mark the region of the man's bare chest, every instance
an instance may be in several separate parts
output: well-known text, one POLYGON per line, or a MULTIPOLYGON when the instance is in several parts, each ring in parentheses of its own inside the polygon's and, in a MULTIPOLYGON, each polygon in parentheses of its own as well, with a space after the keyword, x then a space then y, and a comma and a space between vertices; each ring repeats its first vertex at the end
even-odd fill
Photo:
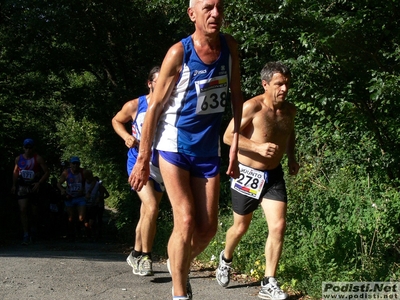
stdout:
POLYGON ((253 121, 253 134, 255 135, 264 142, 272 142, 282 140, 286 140, 290 133, 292 132, 294 124, 293 119, 287 114, 277 114, 265 113, 263 114, 259 114, 253 121))

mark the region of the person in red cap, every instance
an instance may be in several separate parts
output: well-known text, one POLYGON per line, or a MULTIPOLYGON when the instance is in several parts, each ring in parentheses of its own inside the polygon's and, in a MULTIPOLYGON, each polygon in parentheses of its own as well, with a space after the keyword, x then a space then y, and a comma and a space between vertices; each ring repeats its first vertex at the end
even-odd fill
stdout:
POLYGON ((12 194, 16 194, 20 210, 20 217, 24 234, 22 244, 27 245, 32 241, 34 241, 36 234, 36 229, 38 196, 39 189, 41 185, 49 179, 49 170, 43 158, 35 152, 34 143, 32 139, 28 138, 24 140, 23 145, 24 153, 15 158, 15 166, 13 172, 13 185, 11 191, 12 194), (29 218, 29 212, 31 208, 32 218, 29 218))

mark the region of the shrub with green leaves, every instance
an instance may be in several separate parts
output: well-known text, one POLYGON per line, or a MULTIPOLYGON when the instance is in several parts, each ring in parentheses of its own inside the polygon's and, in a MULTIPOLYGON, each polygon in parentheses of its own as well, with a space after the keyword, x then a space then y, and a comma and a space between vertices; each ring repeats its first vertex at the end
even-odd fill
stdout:
MULTIPOLYGON (((396 190, 386 185, 373 185, 373 179, 366 177, 367 173, 356 166, 342 167, 327 177, 316 164, 304 164, 301 173, 295 177, 286 176, 289 196, 287 220, 288 224, 285 239, 284 247, 277 274, 284 288, 288 287, 314 297, 321 297, 321 282, 326 281, 380 281, 399 280, 400 273, 398 261, 400 260, 399 241, 400 195, 396 190)), ((265 267, 264 248, 268 232, 266 222, 261 207, 255 213, 249 229, 235 251, 233 267, 237 271, 250 275, 259 280, 264 276, 265 267)), ((226 231, 233 224, 232 212, 225 213, 220 216, 219 232, 200 258, 216 267, 220 251, 224 248, 226 231)))

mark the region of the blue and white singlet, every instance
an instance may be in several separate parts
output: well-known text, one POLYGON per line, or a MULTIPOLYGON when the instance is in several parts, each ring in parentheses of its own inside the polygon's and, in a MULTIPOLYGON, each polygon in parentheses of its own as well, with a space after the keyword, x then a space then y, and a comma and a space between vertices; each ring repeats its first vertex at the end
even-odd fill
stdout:
MULTIPOLYGON (((147 100, 145 95, 138 97, 138 103, 137 112, 136 116, 134 120, 132 120, 132 136, 134 136, 137 141, 140 141, 141 137, 142 126, 144 121, 144 117, 146 113, 148 106, 147 100)), ((129 176, 132 170, 132 169, 136 162, 138 155, 138 146, 135 147, 128 150, 127 170, 129 176)))
MULTIPOLYGON (((135 118, 132 122, 132 134, 140 143, 143 121, 144 123, 144 119, 148 106, 146 96, 140 96, 138 99, 138 104, 137 113, 135 118)), ((158 152, 153 149, 152 154, 150 165, 150 178, 151 178, 160 185, 162 185, 161 190, 164 190, 162 177, 158 165, 158 152)), ((128 150, 127 169, 128 176, 130 175, 133 168, 137 160, 139 146, 137 146, 128 150)))
POLYGON ((176 152, 198 157, 205 157, 220 156, 220 142, 219 135, 222 116, 226 106, 228 106, 228 94, 230 78, 231 62, 231 58, 228 45, 223 34, 220 34, 221 46, 221 52, 219 57, 213 64, 207 64, 203 63, 196 53, 191 36, 186 38, 181 41, 184 48, 184 54, 182 68, 179 79, 175 86, 160 118, 154 143, 156 149, 164 151, 176 152))

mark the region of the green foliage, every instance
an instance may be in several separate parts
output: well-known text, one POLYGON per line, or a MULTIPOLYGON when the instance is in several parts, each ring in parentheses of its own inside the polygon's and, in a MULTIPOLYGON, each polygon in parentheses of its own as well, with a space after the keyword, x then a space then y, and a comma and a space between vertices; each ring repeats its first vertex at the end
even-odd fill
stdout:
POLYGON ((288 210, 288 227, 280 270, 288 280, 296 279, 298 283, 298 288, 313 296, 320 296, 321 281, 347 281, 398 280, 398 267, 397 263, 400 256, 398 249, 399 235, 398 226, 400 202, 398 193, 390 187, 381 187, 360 168, 347 166, 338 169, 328 177, 315 165, 307 164, 302 171, 305 175, 290 181, 292 188, 288 210))
MULTIPOLYGON (((400 3, 395 1, 357 0, 353 1, 297 0, 273 1, 234 0, 225 2, 224 32, 232 34, 240 44, 242 87, 246 100, 262 92, 259 73, 266 61, 281 60, 291 67, 293 78, 288 100, 294 103, 298 110, 296 121, 298 157, 303 169, 297 177, 288 179, 289 194, 288 231, 278 276, 295 288, 318 297, 321 280, 399 279, 399 217, 400 149, 399 144, 400 52, 399 41, 400 3)), ((161 63, 165 53, 171 45, 192 32, 193 26, 186 15, 188 0, 114 1, 21 1, 2 1, 0 12, 0 142, 3 154, 0 158, 0 184, 3 190, 9 190, 13 161, 20 152, 23 139, 29 136, 36 140, 39 153, 46 158, 54 176, 59 177, 61 161, 79 154, 85 167, 90 168, 100 177, 111 194, 107 204, 116 209, 117 224, 121 238, 131 241, 139 210, 139 202, 134 193, 130 192, 125 169, 126 149, 122 140, 112 130, 111 119, 126 101, 146 92, 145 79, 150 68, 161 63)), ((239 246, 235 268, 259 278, 263 271, 263 250, 267 230, 262 213, 257 211, 248 233, 239 246)), ((229 182, 225 176, 228 148, 222 145, 220 231, 202 257, 205 262, 218 255, 223 246, 224 234, 231 221, 229 182)), ((172 215, 167 198, 162 201, 155 250, 163 256, 172 225, 172 215)), ((221 129, 221 135, 232 116, 227 113, 221 129)))
MULTIPOLYGON (((283 257, 277 274, 294 287, 318 298, 322 280, 386 280, 390 279, 398 280, 399 272, 399 220, 399 198, 397 189, 399 182, 398 118, 399 78, 399 33, 394 29, 399 23, 399 3, 392 1, 385 2, 369 1, 286 1, 277 3, 247 0, 226 2, 226 31, 234 35, 241 46, 243 90, 247 98, 258 94, 260 83, 258 73, 264 63, 271 60, 282 60, 292 68, 293 80, 289 98, 298 108, 296 123, 298 155, 302 168, 297 178, 288 180, 290 195, 288 217, 288 229, 283 257)), ((260 214, 256 214, 248 233, 239 246, 235 268, 259 278, 264 270, 259 264, 263 257, 264 238, 262 234, 265 222, 260 214), (247 248, 259 250, 246 252, 247 248)), ((205 258, 218 255, 223 246, 225 232, 229 226, 222 225, 205 258)), ((229 224, 229 214, 220 217, 220 224, 229 224)))
MULTIPOLYGON (((392 188, 381 186, 360 167, 342 166, 327 176, 318 164, 304 161, 301 173, 296 177, 287 178, 289 196, 287 222, 288 222, 283 252, 278 269, 277 276, 285 283, 284 288, 290 287, 312 297, 321 297, 321 281, 381 281, 398 280, 400 275, 398 262, 400 258, 399 244, 400 194, 392 188)), ((235 250, 233 267, 236 271, 248 274, 259 280, 264 276, 265 266, 264 250, 268 229, 261 207, 255 213, 249 229, 235 250)), ((231 213, 223 213, 219 219, 219 231, 207 249, 199 256, 201 260, 216 267, 220 251, 224 248, 226 231, 232 225, 233 219, 231 213)))

